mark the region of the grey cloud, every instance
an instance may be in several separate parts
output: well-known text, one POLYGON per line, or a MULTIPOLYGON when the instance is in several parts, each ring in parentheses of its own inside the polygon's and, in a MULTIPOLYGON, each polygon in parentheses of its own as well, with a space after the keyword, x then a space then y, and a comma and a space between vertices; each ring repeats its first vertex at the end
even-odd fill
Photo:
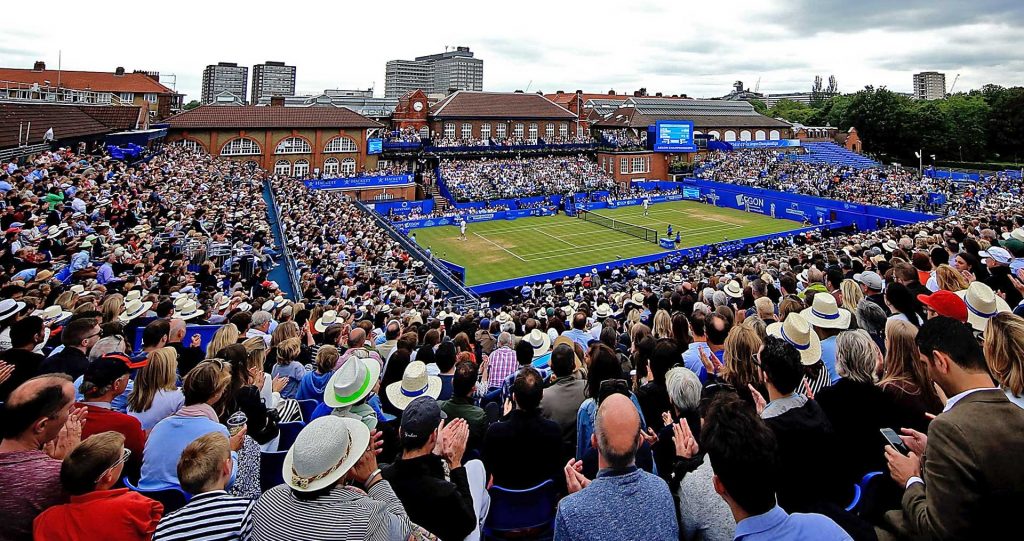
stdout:
POLYGON ((1024 3, 1019 0, 974 0, 967 2, 960 0, 861 0, 854 2, 847 0, 790 0, 773 12, 773 21, 794 31, 808 36, 824 32, 846 32, 876 29, 917 31, 946 28, 978 23, 993 23, 1019 27, 1024 21, 1024 3))

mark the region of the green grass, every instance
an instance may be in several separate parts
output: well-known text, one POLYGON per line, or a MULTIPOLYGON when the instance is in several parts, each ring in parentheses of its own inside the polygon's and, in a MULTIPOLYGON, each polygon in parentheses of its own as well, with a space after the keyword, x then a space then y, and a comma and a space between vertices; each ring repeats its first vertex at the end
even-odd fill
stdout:
MULTIPOLYGON (((465 267, 467 285, 475 285, 656 253, 665 251, 653 243, 585 221, 560 214, 556 216, 524 218, 511 221, 502 220, 467 224, 467 241, 459 240, 458 226, 448 226, 417 229, 415 233, 419 244, 430 248, 434 255, 465 267)), ((801 227, 797 222, 731 209, 720 208, 689 201, 680 201, 651 205, 649 217, 643 217, 643 206, 637 206, 597 210, 601 214, 628 223, 656 229, 660 236, 664 236, 668 225, 681 232, 681 248, 792 230, 801 227)))

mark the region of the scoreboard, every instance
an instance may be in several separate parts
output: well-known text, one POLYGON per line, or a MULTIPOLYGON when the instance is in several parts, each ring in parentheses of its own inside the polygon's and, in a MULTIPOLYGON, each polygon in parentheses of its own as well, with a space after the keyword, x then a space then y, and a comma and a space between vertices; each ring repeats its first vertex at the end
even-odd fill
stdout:
POLYGON ((696 152, 697 148, 694 142, 693 130, 694 126, 693 121, 660 120, 655 123, 653 150, 657 152, 696 152))

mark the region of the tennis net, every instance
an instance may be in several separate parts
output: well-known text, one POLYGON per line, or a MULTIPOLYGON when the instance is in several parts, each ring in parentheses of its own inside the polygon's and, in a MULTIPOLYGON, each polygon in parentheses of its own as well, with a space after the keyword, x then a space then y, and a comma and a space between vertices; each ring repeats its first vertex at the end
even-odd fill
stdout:
POLYGON ((658 232, 653 229, 627 223, 591 211, 583 210, 577 210, 577 218, 633 236, 653 243, 658 244, 658 232))

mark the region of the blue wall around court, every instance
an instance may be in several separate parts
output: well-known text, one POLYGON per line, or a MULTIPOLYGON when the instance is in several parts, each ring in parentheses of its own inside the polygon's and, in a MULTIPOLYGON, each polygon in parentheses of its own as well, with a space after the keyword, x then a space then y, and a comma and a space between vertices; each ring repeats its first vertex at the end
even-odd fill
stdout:
POLYGON ((468 223, 498 220, 514 220, 518 218, 541 216, 551 216, 557 214, 557 207, 538 207, 529 209, 498 211, 485 213, 467 214, 459 216, 426 218, 394 222, 395 227, 401 230, 407 230, 431 227, 456 225, 463 216, 468 223))
POLYGON ((434 211, 435 201, 432 199, 424 199, 426 200, 409 201, 375 202, 370 206, 379 214, 383 216, 387 216, 391 214, 402 215, 408 214, 415 212, 422 214, 428 214, 434 211))

